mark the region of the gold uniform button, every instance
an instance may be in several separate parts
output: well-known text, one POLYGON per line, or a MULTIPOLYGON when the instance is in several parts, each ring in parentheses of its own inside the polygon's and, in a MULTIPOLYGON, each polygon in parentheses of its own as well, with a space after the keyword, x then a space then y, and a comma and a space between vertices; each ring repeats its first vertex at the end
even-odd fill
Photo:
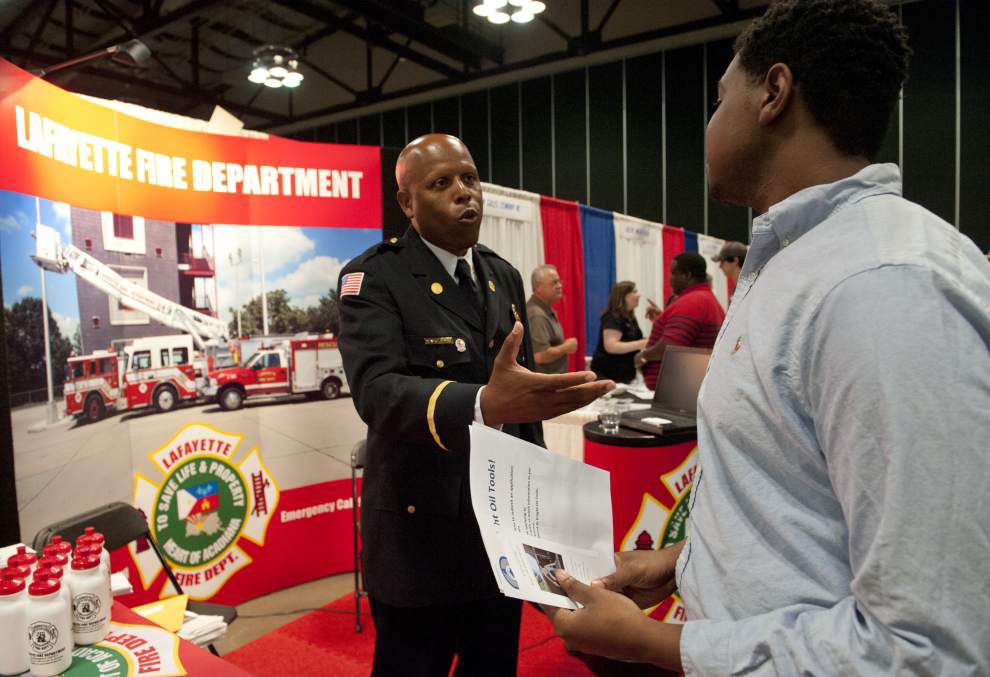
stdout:
POLYGON ((408 505, 406 509, 408 514, 414 514, 416 510, 415 506, 413 505, 408 505))
POLYGON ((445 366, 445 362, 443 360, 439 360, 439 358, 436 362, 436 366, 439 368, 443 368, 445 366))
POLYGON ((398 238, 397 237, 393 237, 389 239, 389 243, 391 244, 395 244, 398 242, 398 238))
POLYGON ((488 286, 491 292, 495 292, 496 290, 493 281, 489 280, 488 282, 488 286))
POLYGON ((443 286, 438 282, 433 282, 430 288, 433 294, 438 295, 443 292, 443 286))
POLYGON ((488 344, 489 349, 490 349, 494 347, 494 340, 490 340, 488 344))

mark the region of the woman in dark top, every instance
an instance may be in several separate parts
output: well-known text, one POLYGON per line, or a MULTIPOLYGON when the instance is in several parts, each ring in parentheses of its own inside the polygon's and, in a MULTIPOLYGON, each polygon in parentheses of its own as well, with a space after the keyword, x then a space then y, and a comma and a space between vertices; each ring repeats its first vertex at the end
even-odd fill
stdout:
POLYGON ((591 369, 602 379, 611 379, 618 383, 628 383, 634 380, 636 373, 634 362, 635 354, 646 346, 646 341, 633 313, 639 302, 639 294, 634 283, 630 281, 622 281, 615 284, 610 294, 607 308, 602 313, 597 347, 592 358, 591 369))

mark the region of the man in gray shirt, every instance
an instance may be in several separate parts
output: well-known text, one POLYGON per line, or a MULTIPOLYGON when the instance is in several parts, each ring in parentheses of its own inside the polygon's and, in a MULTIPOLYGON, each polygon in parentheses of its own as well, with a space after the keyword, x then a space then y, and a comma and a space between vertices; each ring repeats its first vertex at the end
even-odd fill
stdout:
MULTIPOLYGON (((535 371, 548 374, 559 374, 567 372, 568 356, 577 350, 577 338, 564 338, 563 329, 552 306, 560 300, 563 293, 562 283, 555 265, 543 264, 533 270, 531 280, 533 293, 527 303, 526 309, 534 353, 535 371)), ((578 368, 583 369, 585 364, 580 364, 578 368)))
POLYGON ((688 675, 990 675, 990 274, 990 266, 977 248, 951 225, 902 197, 898 166, 872 164, 906 74, 909 49, 896 15, 880 0, 782 0, 745 31, 736 42, 736 54, 718 85, 720 103, 706 134, 711 194, 760 213, 753 223, 750 248, 698 400, 698 456, 687 541, 662 551, 619 554, 616 573, 591 588, 564 574, 560 585, 585 606, 578 611, 551 610, 557 631, 573 649, 682 670, 688 675), (683 626, 652 622, 639 612, 678 588, 689 618, 683 626))

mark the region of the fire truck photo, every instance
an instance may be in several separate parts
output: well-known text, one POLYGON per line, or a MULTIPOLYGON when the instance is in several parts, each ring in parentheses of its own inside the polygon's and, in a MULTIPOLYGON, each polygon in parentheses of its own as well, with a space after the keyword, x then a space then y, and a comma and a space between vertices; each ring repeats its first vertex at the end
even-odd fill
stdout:
POLYGON ((232 367, 211 372, 206 390, 207 396, 214 396, 221 409, 228 411, 239 409, 247 397, 286 397, 301 394, 320 395, 326 399, 338 398, 347 386, 337 341, 329 337, 307 337, 284 340, 259 350, 240 367, 232 367))
POLYGON ((228 353, 227 324, 220 319, 184 306, 126 279, 111 267, 71 244, 61 244, 59 232, 38 223, 36 230, 36 253, 33 259, 42 268, 59 273, 70 272, 118 302, 170 328, 185 332, 181 334, 138 338, 123 348, 119 357, 108 351, 70 358, 68 379, 64 389, 67 414, 80 414, 90 421, 98 421, 112 408, 119 411, 153 407, 160 412, 170 411, 180 402, 199 398, 206 384, 207 373, 214 367, 214 358, 221 359, 228 353))
POLYGON ((67 415, 81 416, 91 422, 100 421, 109 410, 130 411, 151 407, 160 412, 172 411, 179 403, 197 400, 206 384, 206 377, 212 365, 212 359, 195 350, 190 335, 170 335, 135 339, 118 354, 107 351, 99 351, 89 355, 68 358, 69 371, 64 390, 67 415))

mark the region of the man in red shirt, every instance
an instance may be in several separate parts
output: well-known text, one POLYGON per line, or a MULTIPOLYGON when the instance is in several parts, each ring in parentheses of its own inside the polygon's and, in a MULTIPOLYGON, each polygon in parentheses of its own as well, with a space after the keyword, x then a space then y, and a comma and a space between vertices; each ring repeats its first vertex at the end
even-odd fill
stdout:
POLYGON ((685 252, 676 256, 671 265, 670 282, 675 298, 655 321, 645 349, 638 354, 635 360, 637 367, 642 367, 646 386, 655 390, 662 355, 668 345, 707 348, 712 348, 726 313, 714 295, 708 282, 705 259, 696 252, 685 252))

